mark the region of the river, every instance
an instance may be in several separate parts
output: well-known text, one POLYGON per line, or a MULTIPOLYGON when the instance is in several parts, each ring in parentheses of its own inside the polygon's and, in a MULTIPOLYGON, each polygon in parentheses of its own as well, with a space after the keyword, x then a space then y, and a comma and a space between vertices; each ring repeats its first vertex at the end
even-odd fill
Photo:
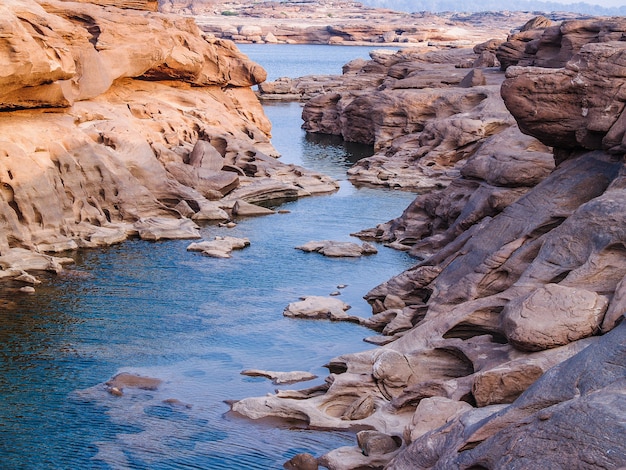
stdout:
POLYGON ((341 181, 341 188, 336 194, 301 199, 280 206, 289 213, 241 220, 233 230, 209 224, 201 229, 205 239, 225 235, 250 238, 252 246, 234 253, 233 259, 214 259, 185 251, 189 241, 148 242, 133 240, 107 248, 70 253, 77 263, 59 276, 46 276, 34 295, 19 295, 4 287, 0 293, 0 460, 2 469, 280 469, 283 462, 301 451, 319 456, 332 448, 354 444, 354 437, 348 433, 311 431, 297 425, 250 421, 230 413, 226 400, 266 394, 278 389, 302 388, 321 383, 328 371, 321 366, 339 354, 372 348, 361 339, 375 333, 353 324, 287 319, 281 314, 286 305, 304 295, 329 295, 340 284, 347 284, 340 298, 352 306, 351 314, 366 316, 372 314, 362 296, 373 287, 413 264, 408 255, 380 246, 378 255, 356 259, 331 259, 293 249, 298 245, 314 239, 353 240, 349 234, 399 215, 414 197, 409 193, 354 187, 346 180, 345 171, 368 148, 346 145, 332 138, 306 135, 300 128, 300 104, 269 105, 265 110, 273 123, 273 144, 283 155, 282 159, 324 172, 341 181), (155 391, 127 390, 123 397, 114 397, 105 391, 102 383, 121 371, 162 379, 164 384, 155 391), (314 381, 279 388, 265 379, 241 376, 240 371, 249 368, 284 371, 305 369, 320 376, 314 381))

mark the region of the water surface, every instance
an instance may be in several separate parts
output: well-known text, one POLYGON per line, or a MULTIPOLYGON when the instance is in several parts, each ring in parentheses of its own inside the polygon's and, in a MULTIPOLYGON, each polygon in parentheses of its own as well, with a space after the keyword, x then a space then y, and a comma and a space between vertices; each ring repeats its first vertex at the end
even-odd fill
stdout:
POLYGON ((373 50, 383 48, 387 49, 391 46, 377 45, 366 46, 320 45, 296 45, 278 44, 274 45, 262 44, 237 44, 238 48, 256 62, 263 66, 268 74, 267 81, 273 81, 281 77, 294 78, 307 75, 342 75, 342 66, 354 59, 360 58, 370 60, 369 52, 373 50))

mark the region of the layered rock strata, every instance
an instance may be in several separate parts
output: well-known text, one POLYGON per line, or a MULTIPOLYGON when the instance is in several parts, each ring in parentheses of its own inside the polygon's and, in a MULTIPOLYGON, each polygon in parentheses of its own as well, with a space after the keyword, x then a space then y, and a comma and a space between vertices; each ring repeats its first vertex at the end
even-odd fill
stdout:
MULTIPOLYGON (((463 170, 483 179, 492 186, 500 186, 497 205, 521 195, 526 187, 533 185, 550 171, 553 165, 550 151, 535 139, 522 136, 500 97, 500 85, 504 77, 497 67, 498 63, 493 52, 498 47, 499 41, 490 41, 472 49, 464 48, 432 52, 422 48, 406 49, 397 52, 373 50, 370 61, 347 64, 341 77, 336 79, 337 88, 325 84, 325 93, 315 93, 316 87, 303 87, 292 92, 304 96, 312 96, 306 103, 303 111, 304 129, 310 132, 340 135, 346 140, 374 145, 375 155, 358 162, 348 173, 352 183, 413 190, 438 189, 456 181, 463 170), (512 154, 517 154, 517 165, 523 174, 507 171, 492 159, 514 164, 512 154), (493 157, 494 150, 503 146, 504 141, 507 149, 501 157, 493 157), (530 154, 535 162, 526 161, 530 154)), ((270 84, 263 84, 260 88, 262 98, 277 89, 270 84)), ((478 187, 474 180, 465 191, 473 191, 478 187)), ((297 84, 307 83, 305 78, 297 84)))
MULTIPOLYGON (((0 94, 0 255, 4 259, 16 250, 26 249, 36 252, 52 252, 117 243, 133 235, 150 240, 199 237, 196 221, 229 219, 236 212, 246 213, 246 203, 260 203, 334 191, 338 184, 325 177, 278 161, 270 140, 270 125, 251 87, 265 79, 265 71, 240 53, 232 43, 204 37, 192 19, 130 9, 132 1, 122 9, 82 2, 24 0, 4 2, 0 7, 0 55, 3 59, 0 94)), ((4 273, 15 273, 9 260, 1 264, 4 273)))
MULTIPOLYGON (((626 392, 624 303, 626 260, 624 109, 626 100, 621 91, 626 85, 626 41, 608 41, 582 45, 563 67, 509 67, 500 92, 514 120, 476 145, 446 189, 419 196, 402 217, 364 233, 405 247, 422 261, 366 294, 381 328, 402 317, 403 327, 386 330, 377 349, 338 357, 328 363, 330 374, 323 386, 242 400, 232 409, 252 418, 273 416, 305 420, 313 427, 356 430, 369 429, 386 435, 388 445, 369 455, 362 437, 355 447, 340 448, 316 460, 329 469, 369 468, 412 469, 484 468, 532 468, 569 465, 578 468, 620 468, 626 465, 624 397, 626 392)), ((448 126, 442 140, 456 136, 460 126, 448 126)), ((561 57, 560 51, 543 51, 539 42, 536 53, 561 57)), ((423 127, 439 122, 436 111, 423 127)), ((406 114, 395 113, 401 126, 406 114)), ((468 90, 468 101, 477 92, 475 88, 468 90)), ((584 28, 597 29, 593 19, 584 28)), ((498 99, 496 93, 481 101, 498 99)), ((573 26, 563 23, 560 31, 573 26)))

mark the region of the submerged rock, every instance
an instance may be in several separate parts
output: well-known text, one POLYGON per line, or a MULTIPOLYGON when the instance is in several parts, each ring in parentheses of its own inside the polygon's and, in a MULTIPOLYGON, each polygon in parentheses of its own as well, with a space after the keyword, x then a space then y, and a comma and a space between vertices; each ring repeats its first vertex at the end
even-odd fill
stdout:
POLYGON ((258 369, 246 369, 241 372, 242 375, 253 377, 265 377, 271 380, 275 384, 289 384, 312 380, 318 377, 317 376, 308 372, 302 371, 281 372, 260 370, 258 369))
POLYGON ((122 396, 124 388, 134 388, 142 390, 154 391, 158 389, 162 382, 162 380, 155 378, 139 376, 131 373, 119 373, 104 384, 108 392, 115 396, 122 396))

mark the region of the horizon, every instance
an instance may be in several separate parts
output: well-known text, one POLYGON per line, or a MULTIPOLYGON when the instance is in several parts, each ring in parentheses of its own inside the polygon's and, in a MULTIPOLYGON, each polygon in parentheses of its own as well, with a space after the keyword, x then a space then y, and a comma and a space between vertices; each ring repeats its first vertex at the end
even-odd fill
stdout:
MULTIPOLYGON (((541 9, 543 5, 555 10, 557 5, 563 5, 563 10, 581 13, 622 14, 626 8, 626 4, 625 0, 520 0, 516 7, 512 7, 508 5, 500 5, 494 9, 494 1, 486 1, 485 10, 497 11, 515 9, 525 10, 534 8, 541 9), (600 10, 606 10, 604 13, 600 10)), ((428 11, 443 11, 451 8, 452 0, 419 0, 412 2, 409 0, 359 0, 366 5, 376 5, 400 11, 410 11, 414 8, 419 10, 424 9, 428 11)), ((480 11, 476 0, 469 0, 466 2, 457 2, 453 10, 456 11, 480 11)))
POLYGON ((572 5, 576 4, 585 3, 592 5, 595 5, 607 8, 611 8, 616 7, 625 6, 624 0, 583 0, 579 1, 565 0, 544 0, 559 3, 566 5, 572 5))

